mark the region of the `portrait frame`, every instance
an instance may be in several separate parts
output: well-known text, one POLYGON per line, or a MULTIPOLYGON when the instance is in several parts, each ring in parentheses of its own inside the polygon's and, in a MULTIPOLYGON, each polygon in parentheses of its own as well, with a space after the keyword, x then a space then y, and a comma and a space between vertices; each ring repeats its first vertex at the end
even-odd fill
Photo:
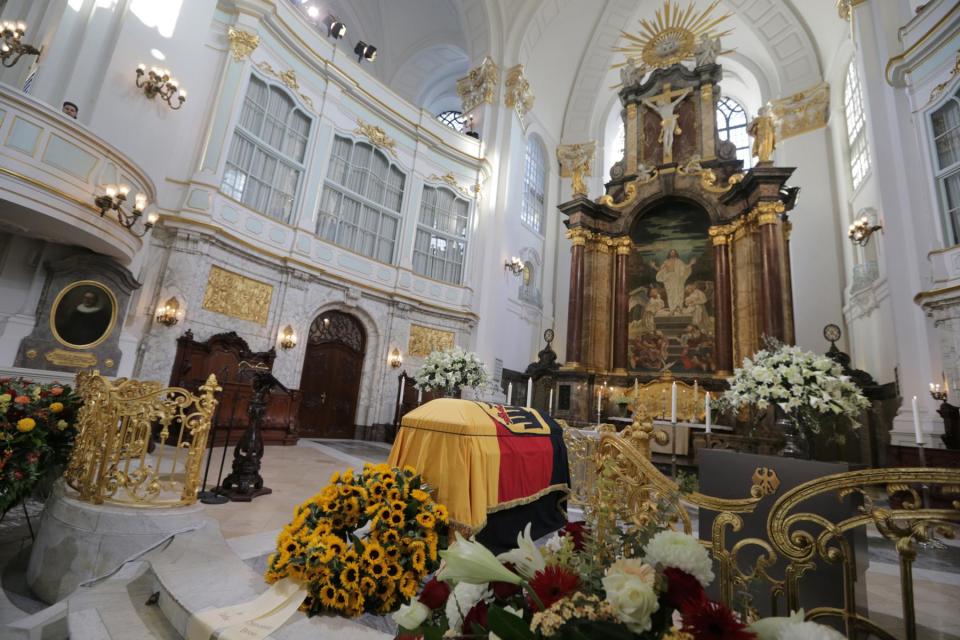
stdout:
POLYGON ((118 303, 115 295, 109 287, 101 282, 93 280, 78 280, 68 284, 59 291, 50 308, 49 319, 50 330, 55 340, 66 347, 74 349, 89 349, 101 344, 111 336, 116 325, 118 307, 118 303), (82 344, 71 342, 64 337, 61 332, 66 328, 58 325, 58 314, 61 305, 66 302, 70 303, 77 295, 72 293, 83 288, 94 289, 101 293, 110 306, 109 319, 106 326, 95 340, 82 344))

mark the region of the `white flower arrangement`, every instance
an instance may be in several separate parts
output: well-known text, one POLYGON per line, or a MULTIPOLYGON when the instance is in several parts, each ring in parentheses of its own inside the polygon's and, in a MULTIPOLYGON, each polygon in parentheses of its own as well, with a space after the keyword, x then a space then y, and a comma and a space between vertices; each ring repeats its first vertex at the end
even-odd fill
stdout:
POLYGON ((479 388, 486 384, 488 377, 484 364, 476 354, 457 347, 452 349, 443 351, 434 351, 426 357, 415 377, 415 387, 424 390, 441 389, 452 390, 465 387, 479 388))
POLYGON ((689 574, 698 580, 702 586, 707 587, 714 579, 711 560, 705 548, 692 536, 679 532, 667 529, 659 532, 651 538, 645 549, 644 562, 653 566, 660 565, 666 568, 674 568, 679 569, 689 574))
POLYGON ((844 374, 841 366, 829 357, 802 350, 796 346, 791 346, 768 340, 766 348, 759 351, 751 358, 745 358, 742 367, 736 369, 729 380, 730 386, 717 404, 735 409, 750 406, 764 412, 774 405, 813 433, 818 433, 824 421, 834 419, 853 428, 859 427, 858 418, 870 404, 856 384, 844 374))
POLYGON ((756 621, 748 629, 757 635, 758 640, 843 640, 845 636, 829 627, 805 620, 804 610, 800 609, 787 617, 774 617, 766 618, 756 621))

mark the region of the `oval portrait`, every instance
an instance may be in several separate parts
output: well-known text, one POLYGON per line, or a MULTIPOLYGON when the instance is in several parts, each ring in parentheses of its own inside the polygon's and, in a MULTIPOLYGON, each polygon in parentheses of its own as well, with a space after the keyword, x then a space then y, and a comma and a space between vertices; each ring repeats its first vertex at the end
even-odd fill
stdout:
POLYGON ((112 292, 102 284, 92 281, 78 281, 65 286, 57 296, 51 310, 51 329, 56 339, 67 346, 75 348, 89 348, 95 346, 107 338, 113 330, 116 318, 116 300, 112 292))

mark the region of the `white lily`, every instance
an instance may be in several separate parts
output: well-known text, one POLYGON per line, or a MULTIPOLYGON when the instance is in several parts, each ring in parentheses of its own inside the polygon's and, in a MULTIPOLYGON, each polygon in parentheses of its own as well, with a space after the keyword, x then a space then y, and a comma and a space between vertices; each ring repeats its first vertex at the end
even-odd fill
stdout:
POLYGON ((546 562, 539 548, 535 545, 531 535, 531 523, 528 523, 522 533, 517 535, 517 548, 500 554, 496 557, 501 561, 512 563, 520 574, 528 580, 532 579, 537 572, 543 570, 546 566, 546 562))

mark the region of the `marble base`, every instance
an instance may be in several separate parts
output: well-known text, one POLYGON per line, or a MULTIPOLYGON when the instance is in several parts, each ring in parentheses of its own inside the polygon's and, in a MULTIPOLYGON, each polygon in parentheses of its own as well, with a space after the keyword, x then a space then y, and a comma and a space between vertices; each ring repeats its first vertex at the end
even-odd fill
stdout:
POLYGON ((73 592, 81 582, 107 574, 129 559, 149 549, 174 533, 192 529, 200 525, 203 519, 203 505, 197 504, 186 507, 162 508, 143 508, 88 504, 72 498, 62 479, 57 482, 43 513, 37 538, 33 546, 27 571, 27 583, 37 597, 48 603, 57 602, 73 592))

